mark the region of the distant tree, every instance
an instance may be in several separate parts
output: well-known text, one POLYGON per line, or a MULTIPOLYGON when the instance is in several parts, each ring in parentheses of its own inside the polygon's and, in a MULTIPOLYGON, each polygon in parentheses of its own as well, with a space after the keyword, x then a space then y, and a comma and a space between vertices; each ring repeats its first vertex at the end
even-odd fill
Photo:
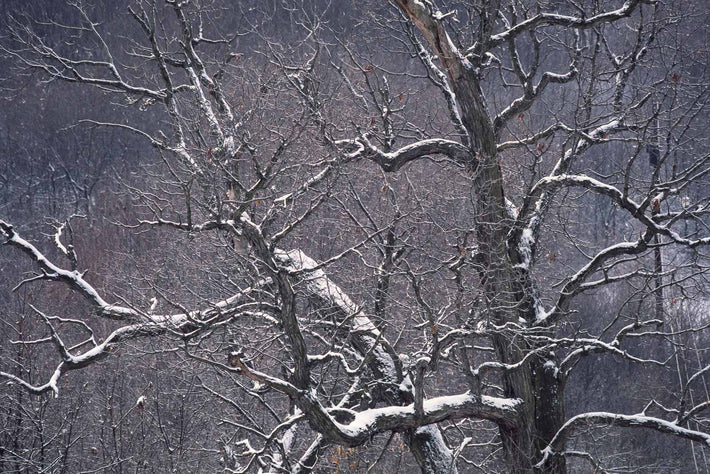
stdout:
MULTIPOLYGON (((120 176, 130 210, 108 208, 108 216, 146 259, 129 265, 131 251, 117 255, 102 284, 95 283, 90 264, 67 236, 69 221, 55 226, 54 249, 28 241, 20 222, 0 221, 0 235, 18 276, 30 261, 36 270, 16 285, 49 291, 48 281, 63 285, 75 295, 71 307, 53 308, 50 297, 30 305, 36 328, 13 337, 14 348, 39 347, 57 363, 41 378, 27 375, 25 359, 2 356, 0 377, 32 394, 61 393, 63 375, 123 353, 130 344, 158 359, 179 353, 195 379, 184 383, 235 409, 231 437, 212 441, 209 448, 229 472, 377 469, 398 433, 423 472, 455 472, 459 470, 566 473, 570 457, 590 463, 594 470, 612 469, 614 446, 584 447, 598 429, 643 428, 710 447, 710 436, 704 414, 710 403, 703 388, 709 361, 702 350, 707 321, 710 192, 707 134, 698 124, 706 118, 708 96, 705 51, 686 69, 679 63, 689 44, 679 43, 695 19, 656 1, 471 2, 437 7, 428 0, 401 0, 371 8, 343 5, 343 19, 320 4, 262 5, 157 0, 133 3, 123 35, 107 35, 86 7, 74 2, 74 21, 15 17, 2 48, 24 72, 105 92, 116 116, 85 118, 79 123, 137 136, 156 152, 139 176, 120 176), (582 411, 564 394, 574 370, 593 357, 634 364, 631 381, 607 380, 598 410, 582 411), (595 314, 580 304, 593 299, 608 298, 595 314), (613 227, 599 214, 620 216, 613 227), (375 445, 381 450, 367 454, 358 448, 375 445)), ((150 394, 141 393, 130 413, 151 409, 150 394)), ((78 223, 71 235, 89 234, 91 229, 78 223)), ((207 402, 198 411, 211 416, 207 402)))

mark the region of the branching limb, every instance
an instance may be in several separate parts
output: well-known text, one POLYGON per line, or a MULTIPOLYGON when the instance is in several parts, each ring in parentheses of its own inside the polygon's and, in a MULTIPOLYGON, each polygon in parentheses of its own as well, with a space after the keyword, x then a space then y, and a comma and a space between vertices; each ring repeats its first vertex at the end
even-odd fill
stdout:
POLYGON ((566 422, 561 428, 543 451, 543 458, 536 464, 536 468, 543 468, 550 458, 560 454, 564 449, 565 442, 572 437, 579 428, 596 425, 622 427, 638 427, 647 428, 703 444, 710 448, 710 434, 681 427, 676 423, 657 418, 641 415, 624 415, 605 412, 591 412, 577 415, 566 422))

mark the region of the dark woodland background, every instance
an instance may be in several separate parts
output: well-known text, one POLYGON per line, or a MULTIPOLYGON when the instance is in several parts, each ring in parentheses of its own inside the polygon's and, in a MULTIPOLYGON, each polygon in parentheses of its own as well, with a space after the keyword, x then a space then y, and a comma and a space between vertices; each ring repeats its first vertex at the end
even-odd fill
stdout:
MULTIPOLYGON (((54 227, 74 214, 71 238, 88 280, 100 290, 148 308, 156 295, 166 310, 168 300, 191 305, 229 292, 223 277, 240 268, 230 257, 231 241, 225 236, 212 238, 157 231, 148 233, 118 225, 148 216, 145 203, 135 189, 148 189, 164 176, 161 157, 139 137, 118 130, 77 123, 82 119, 111 120, 154 131, 164 122, 163 111, 140 102, 132 104, 93 88, 54 80, 21 70, 11 54, 0 58, 0 215, 57 262, 61 256, 52 243, 54 227)), ((275 423, 269 408, 284 410, 284 399, 275 393, 250 390, 250 380, 222 373, 188 358, 171 336, 127 342, 113 357, 62 377, 59 395, 32 395, 5 381, 0 386, 0 472, 172 472, 191 473, 220 471, 226 447, 247 435, 240 424, 267 429, 275 423)), ((412 230, 410 243, 426 256, 450 250, 472 210, 465 179, 443 163, 421 162, 387 178, 370 166, 356 164, 343 172, 342 185, 331 194, 351 203, 354 195, 362 196, 375 221, 388 222, 396 212, 406 215, 400 228, 412 230)), ((660 338, 638 343, 657 359, 670 361, 663 367, 637 364, 608 355, 582 359, 567 384, 565 396, 568 417, 588 411, 639 413, 651 398, 673 405, 682 380, 709 363, 707 331, 680 334, 676 347, 680 357, 660 338)), ((0 254, 0 368, 40 383, 52 367, 52 348, 11 343, 46 334, 30 304, 67 318, 90 312, 89 305, 65 288, 45 281, 11 290, 36 268, 18 253, 1 249, 0 254)), ((686 441, 640 429, 590 430, 578 439, 577 449, 593 452, 613 472, 681 473, 710 472, 710 451, 686 441)), ((682 83, 708 88, 708 4, 702 1, 682 3, 683 18, 665 32, 665 43, 654 48, 647 80, 678 74, 682 83)), ((396 55, 397 46, 372 19, 390 7, 349 1, 317 2, 306 5, 331 27, 333 36, 348 37, 372 63, 416 75, 422 72, 419 61, 396 55)), ((636 236, 624 213, 603 197, 571 190, 557 197, 556 219, 584 250, 636 236)), ((610 286, 577 298, 568 334, 597 334, 606 323, 603 315, 653 311, 653 293, 628 283, 610 286)), ((327 449, 315 472, 366 472, 385 448, 375 472, 411 472, 418 468, 399 435, 376 435, 368 447, 327 449)), ((289 239, 316 259, 328 259, 360 231, 335 204, 325 204, 289 239)), ((710 300, 703 271, 688 286, 669 288, 664 306, 668 322, 678 329, 707 324, 710 300)), ((536 270, 543 293, 585 260, 552 223, 541 239, 536 270)), ((390 90, 401 90, 410 119, 426 125, 447 114, 435 89, 404 75, 390 77, 390 90)), ((235 80, 247 103, 267 82, 263 38, 247 35, 236 44, 246 66, 235 80)), ((6 0, 0 2, 0 33, 12 18, 49 18, 66 25, 76 20, 75 11, 61 2, 6 0)), ((349 255, 334 265, 334 278, 357 301, 371 309, 375 289, 374 272, 349 255)), ((122 2, 95 1, 88 11, 100 21, 102 32, 117 46, 140 34, 122 2)), ((406 320, 406 283, 393 283, 393 300, 402 302, 401 311, 393 311, 384 327, 400 353, 411 352, 421 343, 415 329, 406 320)), ((299 41, 304 35, 285 7, 278 2, 261 6, 273 14, 259 26, 264 35, 286 44, 299 41)), ((579 168, 593 168, 598 176, 609 176, 625 165, 624 142, 589 150, 579 168)), ((707 153, 707 111, 703 109, 692 126, 696 128, 674 157, 679 163, 707 153)), ((571 106, 563 93, 551 95, 519 121, 531 122, 554 111, 564 114, 571 106)), ((506 178, 523 186, 534 150, 503 162, 506 178)), ((444 368, 427 393, 459 393, 466 386, 444 368)), ((239 25, 250 5, 239 1, 239 7, 224 9, 212 19, 218 26, 239 25)), ((668 265, 707 261, 707 250, 676 251, 664 256, 668 265)), ((495 425, 472 421, 470 427, 481 444, 496 439, 495 425)), ((492 447, 478 462, 491 472, 506 472, 499 453, 492 447)), ((689 188, 685 199, 700 202, 708 199, 708 178, 689 188)), ((271 104, 263 123, 278 126, 279 112, 289 121, 287 105, 271 104)), ((68 54, 75 45, 50 26, 38 26, 49 42, 64 41, 68 54)), ((570 461, 570 472, 591 472, 588 463, 570 461)), ((105 334, 113 328, 111 321, 97 321, 94 327, 105 334)), ((694 393, 697 401, 709 397, 704 381, 694 393)), ((333 118, 350 114, 334 99, 333 118)), ((233 332, 225 338, 258 338, 262 335, 233 332)), ((307 139, 290 153, 311 153, 307 139)), ((494 102, 505 90, 484 91, 494 102)), ((460 472, 479 472, 474 466, 461 465, 460 472)), ((129 63, 137 59, 127 56, 116 59, 129 63)), ((335 98, 342 90, 334 85, 331 93, 335 98)), ((452 429, 449 439, 461 439, 452 429)))

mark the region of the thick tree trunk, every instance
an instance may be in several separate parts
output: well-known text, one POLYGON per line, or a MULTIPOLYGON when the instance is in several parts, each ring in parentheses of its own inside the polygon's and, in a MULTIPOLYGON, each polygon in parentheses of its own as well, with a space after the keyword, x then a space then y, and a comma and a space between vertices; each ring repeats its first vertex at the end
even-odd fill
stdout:
MULTIPOLYGON (((511 223, 506 210, 502 171, 498 161, 496 132, 479 81, 477 69, 457 48, 449 37, 438 13, 432 12, 431 5, 411 0, 397 0, 400 7, 422 33, 444 67, 456 98, 462 122, 470 138, 470 170, 473 175, 472 190, 476 198, 476 221, 474 225, 479 250, 478 263, 489 321, 497 325, 534 321, 534 310, 530 300, 531 283, 526 282, 515 265, 520 263, 515 251, 509 252, 507 241, 511 223)), ((529 360, 522 368, 504 373, 504 395, 521 399, 524 403, 520 419, 515 425, 501 424, 500 429, 511 473, 524 473, 535 472, 534 464, 541 458, 541 451, 562 425, 564 417, 562 387, 554 372, 554 353, 529 360), (546 364, 546 357, 552 359, 553 364, 546 364)), ((517 364, 533 349, 518 337, 502 333, 492 339, 501 363, 517 364)), ((494 1, 487 4, 481 13, 481 38, 491 35, 493 20, 499 5, 494 1)), ((545 472, 561 473, 565 471, 564 460, 560 460, 545 467, 545 472)))
MULTIPOLYGON (((414 403, 414 395, 409 380, 405 380, 400 361, 394 349, 381 334, 367 314, 361 311, 337 285, 329 279, 321 269, 310 273, 305 281, 300 282, 301 290, 306 292, 312 303, 327 308, 340 324, 349 321, 352 326, 350 334, 354 348, 363 356, 369 355, 367 364, 372 373, 386 388, 380 393, 375 394, 390 405, 405 406, 414 403), (354 313, 359 316, 353 318, 354 313)), ((435 425, 427 425, 414 430, 407 431, 405 436, 409 448, 424 474, 457 474, 454 453, 447 447, 439 427, 435 425)), ((294 270, 300 270, 317 267, 317 263, 302 252, 296 250, 289 252, 277 252, 277 258, 281 263, 294 270)))
MULTIPOLYGON (((529 293, 532 288, 527 287, 515 265, 519 263, 506 244, 511 224, 506 209, 502 172, 497 156, 495 134, 478 82, 472 71, 464 69, 458 79, 454 81, 454 90, 459 101, 463 121, 472 138, 472 153, 476 153, 475 168, 472 159, 473 187, 477 205, 475 226, 479 253, 480 274, 490 321, 497 325, 509 323, 518 324, 522 320, 532 324, 535 316, 529 293)), ((510 471, 517 473, 535 472, 534 465, 541 457, 540 453, 564 422, 564 409, 561 384, 556 376, 554 354, 533 357, 523 368, 504 374, 505 396, 524 400, 522 418, 514 430, 507 425, 500 427, 510 471)), ((514 364, 522 360, 529 351, 535 349, 512 335, 502 334, 495 337, 493 342, 500 360, 505 363, 514 364)), ((561 473, 565 471, 564 459, 560 458, 546 467, 544 472, 561 473)))
MULTIPOLYGON (((472 136, 479 135, 473 144, 478 146, 477 164, 474 170, 473 189, 477 203, 475 226, 479 251, 480 274, 490 321, 497 325, 509 323, 517 324, 522 320, 532 324, 535 316, 528 289, 517 269, 506 244, 511 223, 506 210, 502 173, 496 152, 495 137, 481 92, 475 79, 464 74, 463 78, 455 83, 455 91, 462 109, 465 124, 472 136)), ((516 429, 500 426, 510 470, 516 473, 535 472, 533 466, 540 458, 540 453, 564 422, 564 410, 561 385, 556 376, 554 354, 543 357, 535 357, 520 369, 504 374, 505 396, 519 398, 525 402, 521 420, 516 429)), ((505 333, 494 337, 493 342, 500 360, 505 363, 514 364, 522 360, 532 348, 519 339, 505 333)), ((565 471, 563 458, 546 467, 545 472, 560 473, 565 471)))
MULTIPOLYGON (((479 248, 480 272, 491 322, 497 325, 508 323, 518 324, 521 319, 531 323, 534 319, 534 310, 527 297, 524 285, 510 258, 506 244, 507 235, 510 224, 506 218, 501 172, 497 159, 493 157, 480 157, 474 180, 474 191, 478 201, 476 229, 479 248)), ((521 418, 516 429, 504 424, 500 428, 510 472, 519 473, 535 472, 534 465, 540 458, 541 452, 564 422, 564 409, 561 385, 556 373, 556 363, 554 353, 533 357, 524 367, 504 374, 505 397, 521 398, 524 402, 521 418)), ((500 334, 492 339, 500 361, 513 365, 522 360, 529 351, 535 349, 512 335, 500 334)), ((565 471, 564 460, 560 458, 546 467, 544 472, 561 473, 565 471)))

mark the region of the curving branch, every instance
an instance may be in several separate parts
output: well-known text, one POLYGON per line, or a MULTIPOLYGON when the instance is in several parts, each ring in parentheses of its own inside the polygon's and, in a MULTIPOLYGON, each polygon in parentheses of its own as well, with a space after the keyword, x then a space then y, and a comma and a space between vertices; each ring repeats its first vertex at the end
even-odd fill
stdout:
POLYGON ((673 422, 641 414, 635 415, 624 415, 605 412, 591 412, 574 416, 563 425, 544 450, 542 459, 536 464, 535 468, 542 469, 554 457, 562 454, 566 441, 570 439, 578 429, 591 426, 606 426, 640 428, 647 428, 703 444, 710 448, 710 434, 695 430, 684 428, 673 422))
POLYGON ((467 164, 475 168, 476 164, 470 152, 466 147, 455 141, 444 139, 428 139, 419 141, 403 147, 393 152, 385 152, 381 150, 368 139, 364 136, 355 141, 361 146, 359 155, 376 163, 386 172, 394 172, 399 170, 407 164, 418 159, 427 158, 433 155, 443 155, 448 157, 455 162, 461 164, 467 164))
POLYGON ((42 279, 62 281, 77 291, 99 309, 100 314, 118 320, 140 320, 140 314, 131 308, 107 303, 98 293, 84 278, 84 274, 77 271, 69 271, 58 267, 51 262, 33 245, 18 235, 12 225, 0 219, 0 231, 6 240, 4 244, 17 248, 30 257, 39 267, 43 271, 42 279))
POLYGON ((0 378, 5 378, 20 385, 25 389, 36 394, 41 394, 52 390, 57 397, 59 393, 58 382, 62 374, 69 371, 83 368, 107 357, 114 347, 122 341, 143 337, 154 336, 165 333, 168 329, 166 326, 152 323, 141 323, 120 328, 114 331, 101 343, 79 355, 73 355, 66 349, 55 331, 51 329, 53 341, 59 350, 62 360, 55 369, 48 382, 41 385, 34 385, 12 374, 0 371, 0 378))
POLYGON ((495 47, 525 32, 548 26, 559 26, 576 29, 588 29, 593 28, 600 24, 614 22, 629 17, 640 4, 650 4, 650 1, 638 0, 626 0, 620 8, 600 13, 587 18, 559 14, 546 12, 539 13, 506 29, 506 30, 491 36, 489 40, 490 47, 495 47))

